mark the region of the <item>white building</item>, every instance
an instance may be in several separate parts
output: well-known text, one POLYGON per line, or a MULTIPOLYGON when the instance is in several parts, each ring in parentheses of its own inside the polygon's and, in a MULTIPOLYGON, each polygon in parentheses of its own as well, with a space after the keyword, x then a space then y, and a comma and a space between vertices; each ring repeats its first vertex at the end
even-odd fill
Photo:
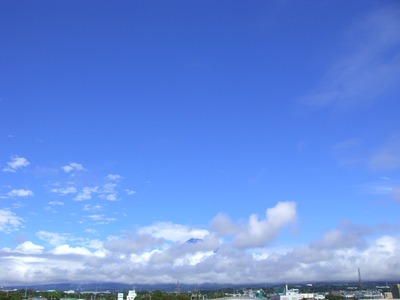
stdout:
POLYGON ((283 294, 271 296, 271 300, 295 300, 310 299, 314 299, 314 294, 310 293, 299 293, 299 289, 290 289, 290 291, 286 285, 285 293, 283 294))
POLYGON ((135 291, 136 290, 130 290, 128 293, 127 298, 126 296, 126 300, 134 300, 137 295, 135 291))

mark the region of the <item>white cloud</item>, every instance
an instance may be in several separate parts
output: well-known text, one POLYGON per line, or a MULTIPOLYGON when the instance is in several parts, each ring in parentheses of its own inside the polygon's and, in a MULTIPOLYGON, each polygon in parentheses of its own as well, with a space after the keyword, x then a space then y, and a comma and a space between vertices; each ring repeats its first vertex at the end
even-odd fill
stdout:
POLYGON ((191 254, 186 254, 185 256, 177 258, 173 263, 173 266, 192 266, 196 265, 210 257, 214 254, 214 251, 210 251, 204 252, 199 251, 191 254))
POLYGON ((99 189, 99 187, 97 186, 93 187, 84 187, 78 194, 75 198, 76 201, 80 201, 89 200, 92 198, 92 194, 94 193, 98 193, 99 189))
POLYGON ((114 193, 117 186, 117 184, 113 183, 106 183, 103 187, 103 193, 114 193))
POLYGON ((340 228, 334 229, 329 231, 325 233, 321 239, 313 244, 314 247, 320 249, 345 249, 361 247, 365 244, 365 236, 370 233, 370 229, 362 227, 355 226, 351 224, 343 223, 340 228))
MULTIPOLYGON (((226 237, 228 241, 233 239, 233 244, 237 247, 249 248, 256 247, 260 247, 265 245, 275 237, 283 227, 296 221, 296 203, 292 202, 280 202, 274 207, 266 210, 266 218, 263 220, 259 220, 257 215, 251 215, 247 224, 234 224, 226 215, 220 214, 215 218, 211 224, 211 229, 216 230, 219 236, 226 237)), ((138 234, 147 234, 158 238, 162 238, 168 241, 182 243, 192 238, 199 239, 203 239, 210 235, 210 231, 205 229, 193 228, 193 227, 165 222, 160 222, 150 226, 140 228, 138 234)))
POLYGON ((195 228, 185 225, 175 224, 168 222, 158 222, 151 226, 143 227, 139 229, 139 234, 147 234, 157 238, 162 238, 169 241, 176 242, 184 242, 192 238, 197 238, 201 239, 205 237, 209 232, 208 230, 195 228))
POLYGON ((66 244, 58 246, 53 250, 51 252, 56 255, 65 255, 72 254, 88 256, 91 255, 91 251, 84 247, 72 247, 69 245, 66 244))
POLYGON ((390 255, 396 255, 400 248, 400 241, 397 239, 393 237, 387 236, 382 236, 375 240, 374 245, 377 248, 381 250, 379 251, 385 252, 390 255))
POLYGON ((181 251, 177 245, 167 249, 155 249, 146 251, 132 249, 133 253, 118 251, 118 246, 106 250, 100 247, 93 251, 86 247, 63 244, 58 246, 44 254, 38 253, 34 256, 21 258, 15 256, 14 251, 3 251, 5 269, 13 267, 23 274, 25 269, 19 269, 21 263, 33 273, 43 270, 48 271, 40 278, 45 278, 47 282, 56 282, 60 280, 83 281, 91 281, 94 275, 98 281, 105 281, 112 273, 115 281, 129 283, 133 281, 143 283, 171 283, 176 282, 176 278, 185 278, 185 283, 200 283, 212 281, 218 283, 234 282, 239 283, 257 283, 261 280, 271 282, 288 282, 302 280, 309 281, 342 279, 343 280, 353 280, 358 266, 363 270, 365 280, 377 278, 384 278, 395 279, 397 275, 395 265, 399 263, 399 250, 400 240, 392 236, 382 236, 372 241, 364 247, 325 249, 316 248, 311 245, 298 246, 285 252, 264 254, 260 253, 256 256, 251 253, 222 249, 218 251, 197 251, 189 252, 181 251), (131 272, 129 277, 125 276, 127 268, 131 272))
POLYGON ((274 207, 266 210, 266 219, 259 220, 258 216, 254 214, 250 216, 248 224, 242 227, 239 232, 235 234, 234 239, 235 244, 240 247, 259 247, 264 246, 270 242, 279 232, 283 227, 296 221, 296 202, 280 202, 274 207))
POLYGON ((109 174, 107 177, 108 180, 113 181, 118 181, 122 179, 123 179, 123 177, 117 174, 109 174))
POLYGON ((100 197, 110 201, 116 201, 117 199, 117 189, 118 185, 115 183, 107 183, 105 184, 104 184, 100 197))
POLYGON ((85 170, 82 164, 77 163, 73 162, 68 165, 61 167, 64 171, 64 172, 69 173, 72 171, 81 171, 85 170))
POLYGON ((14 189, 7 193, 7 196, 12 197, 24 197, 33 196, 33 192, 31 190, 23 189, 14 189))
POLYGON ((20 217, 16 216, 16 214, 11 211, 7 209, 0 209, 0 232, 9 233, 16 231, 18 231, 23 225, 24 220, 20 217))
MULTIPOLYGON (((279 282, 304 281, 331 280, 353 280, 359 266, 363 271, 365 280, 378 279, 394 280, 398 276, 396 266, 400 264, 400 237, 386 234, 371 239, 371 229, 346 223, 325 233, 321 238, 308 244, 294 246, 284 249, 265 247, 255 249, 245 248, 235 242, 220 240, 215 233, 207 229, 171 223, 156 223, 150 226, 138 228, 122 237, 113 237, 108 241, 90 240, 44 231, 38 232, 38 237, 46 241, 49 247, 26 241, 13 249, 2 249, 2 269, 8 271, 0 274, 0 280, 5 283, 11 280, 15 282, 32 283, 37 281, 38 276, 47 283, 69 281, 105 281, 113 274, 113 281, 129 283, 133 282, 146 283, 175 283, 177 278, 185 278, 185 283, 196 283, 211 282, 222 283, 233 282, 240 283, 279 282), (186 243, 189 236, 199 238, 192 243, 186 243), (125 276, 128 269, 130 276, 125 276)), ((251 215, 247 225, 232 226, 235 230, 227 231, 235 236, 248 231, 252 240, 255 235, 259 241, 258 228, 265 228, 261 224, 268 223, 275 232, 295 216, 295 205, 291 202, 282 202, 267 210, 264 221, 251 215)), ((232 225, 227 219, 218 217, 222 224, 232 225)), ((93 220, 102 220, 104 215, 93 215, 93 220)))
POLYGON ((232 221, 226 214, 220 213, 213 220, 211 224, 212 229, 219 233, 219 234, 224 236, 229 235, 233 235, 240 230, 239 226, 232 221))
POLYGON ((19 156, 15 156, 11 157, 11 162, 7 162, 7 167, 3 168, 2 172, 15 172, 19 169, 23 167, 26 167, 30 165, 30 163, 26 158, 19 156))
POLYGON ((110 201, 116 201, 117 199, 117 195, 115 194, 107 194, 105 198, 110 201))
POLYGON ((16 247, 16 251, 19 252, 26 254, 39 254, 43 252, 44 248, 43 246, 37 245, 29 241, 27 241, 21 244, 16 247))
POLYGON ((115 181, 120 179, 118 178, 122 178, 119 175, 112 175, 113 177, 113 181, 115 182, 109 182, 103 185, 103 188, 100 193, 100 197, 109 201, 117 201, 118 199, 118 195, 119 183, 118 185, 115 181))

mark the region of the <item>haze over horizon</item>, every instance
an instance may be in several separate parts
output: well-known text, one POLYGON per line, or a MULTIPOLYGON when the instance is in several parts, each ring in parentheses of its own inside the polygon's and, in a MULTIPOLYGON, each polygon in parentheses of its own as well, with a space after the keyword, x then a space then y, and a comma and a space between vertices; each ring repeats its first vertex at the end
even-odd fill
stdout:
POLYGON ((307 1, 213 1, 149 0, 137 1, 17 0, 0 2, 0 280, 0 286, 68 282, 175 283, 242 283, 347 280, 356 280, 359 267, 364 280, 400 280, 400 227, 398 215, 400 198, 400 1, 307 1))

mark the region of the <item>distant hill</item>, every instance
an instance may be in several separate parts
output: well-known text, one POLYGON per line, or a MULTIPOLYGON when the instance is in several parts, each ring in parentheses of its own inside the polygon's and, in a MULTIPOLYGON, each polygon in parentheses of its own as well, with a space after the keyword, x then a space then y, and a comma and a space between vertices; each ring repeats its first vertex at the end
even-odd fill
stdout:
MULTIPOLYGON (((145 291, 150 291, 160 290, 166 292, 175 292, 177 287, 176 283, 160 284, 130 284, 107 282, 93 282, 91 283, 60 283, 37 285, 19 285, 3 287, 1 288, 14 289, 26 289, 40 291, 54 290, 61 291, 66 291, 73 290, 77 292, 91 291, 100 293, 103 292, 109 292, 113 293, 120 292, 125 292, 134 289, 138 292, 145 291)), ((275 287, 283 287, 286 283, 277 283, 271 284, 261 283, 247 284, 249 283, 227 284, 208 283, 196 284, 189 284, 179 283, 179 290, 183 292, 205 290, 214 290, 250 288, 255 289, 275 287)), ((318 287, 326 289, 333 288, 331 289, 344 288, 344 289, 349 286, 358 286, 358 282, 317 282, 309 283, 309 282, 298 283, 292 283, 289 285, 298 287, 298 288, 306 286, 308 287, 312 286, 312 289, 318 289, 318 287)), ((397 282, 375 281, 363 282, 364 288, 374 288, 378 286, 388 286, 390 287, 397 282)))
MULTIPOLYGON (((121 292, 134 289, 139 292, 142 291, 152 291, 159 290, 167 292, 175 292, 177 288, 177 283, 161 284, 130 284, 106 282, 94 282, 92 283, 63 283, 21 286, 23 285, 8 286, 7 289, 24 289, 26 288, 30 290, 41 291, 53 290, 62 291, 66 291, 73 290, 77 292, 92 291, 100 293, 103 292, 121 292)), ((220 284, 212 283, 190 284, 179 283, 179 289, 181 292, 205 290, 213 290, 229 288, 248 287, 246 288, 266 286, 264 284, 220 284)))

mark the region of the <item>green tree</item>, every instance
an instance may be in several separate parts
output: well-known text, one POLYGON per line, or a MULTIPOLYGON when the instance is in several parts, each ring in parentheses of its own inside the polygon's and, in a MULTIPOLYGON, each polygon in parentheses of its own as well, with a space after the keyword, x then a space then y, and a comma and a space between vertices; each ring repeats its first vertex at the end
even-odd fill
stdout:
POLYGON ((343 300, 346 298, 343 296, 329 294, 325 296, 325 299, 330 300, 343 300))
POLYGON ((164 295, 162 291, 158 290, 157 290, 153 292, 151 298, 153 300, 164 300, 164 295))
POLYGON ((21 300, 22 298, 21 294, 19 292, 15 291, 4 291, 0 292, 0 300, 21 300))

